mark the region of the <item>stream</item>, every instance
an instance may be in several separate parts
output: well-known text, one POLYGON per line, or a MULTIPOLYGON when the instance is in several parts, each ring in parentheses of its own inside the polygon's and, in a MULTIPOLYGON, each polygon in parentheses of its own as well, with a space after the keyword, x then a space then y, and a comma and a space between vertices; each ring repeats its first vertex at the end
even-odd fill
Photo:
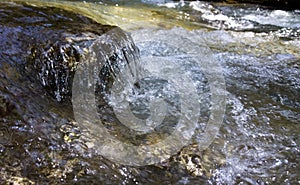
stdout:
MULTIPOLYGON (((53 67, 60 58, 50 54, 55 48, 44 37, 25 35, 31 48, 34 39, 39 40, 47 50, 31 49, 19 56, 26 48, 13 41, 5 40, 4 36, 11 36, 9 32, 1 32, 0 73, 0 184, 191 184, 300 184, 300 9, 285 10, 253 4, 225 3, 197 1, 146 0, 60 1, 18 1, 0 2, 0 23, 12 28, 12 33, 21 34, 21 30, 36 23, 45 29, 53 25, 43 23, 47 18, 72 22, 59 24, 58 30, 76 28, 64 37, 78 44, 78 48, 67 46, 59 51, 66 54, 62 61, 76 61, 79 55, 83 55, 83 64, 92 65, 87 68, 74 67, 77 63, 65 64, 59 68, 53 67), (31 11, 36 13, 27 19, 9 17, 9 12, 18 8, 20 18, 23 12, 31 11), (33 63, 24 62, 28 52, 35 57, 40 53, 41 57, 34 58, 33 63), (97 32, 97 23, 104 25, 113 25, 118 27, 101 27, 97 32), (21 26, 15 26, 14 21, 22 22, 21 26), (86 76, 86 71, 92 71, 90 76, 86 76), (44 60, 50 63, 38 65, 44 60), (71 90, 71 78, 75 75, 71 90), (103 61, 100 66, 93 62, 103 61), (64 14, 61 10, 73 12, 64 14)), ((54 33, 55 40, 61 38, 54 33)), ((54 32, 44 32, 50 35, 54 32)))

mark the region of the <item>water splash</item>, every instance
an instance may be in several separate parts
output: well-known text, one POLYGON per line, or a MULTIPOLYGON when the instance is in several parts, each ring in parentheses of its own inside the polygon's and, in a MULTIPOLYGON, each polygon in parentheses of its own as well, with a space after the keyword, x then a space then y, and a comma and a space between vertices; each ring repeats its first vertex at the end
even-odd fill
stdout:
MULTIPOLYGON (((137 65, 141 64, 128 60, 128 56, 122 55, 124 59, 120 57, 106 58, 121 48, 120 41, 116 39, 118 34, 113 30, 100 38, 91 48, 91 53, 86 56, 87 61, 76 73, 73 84, 73 103, 76 120, 91 131, 98 142, 97 147, 102 154, 110 159, 122 164, 133 165, 144 165, 162 162, 190 143, 194 132, 198 127, 198 123, 200 116, 200 104, 207 101, 211 103, 209 108, 203 109, 210 114, 202 136, 198 139, 199 148, 204 149, 212 142, 222 122, 225 102, 224 90, 225 86, 220 67, 211 56, 209 49, 200 43, 190 42, 182 42, 182 48, 177 48, 179 53, 177 57, 167 58, 166 54, 174 55, 161 47, 165 44, 175 48, 180 41, 180 34, 175 34, 170 41, 170 35, 153 40, 153 32, 144 33, 143 39, 138 42, 149 44, 157 43, 162 56, 143 56, 142 68, 137 65), (102 108, 101 116, 105 115, 111 122, 96 121, 97 107, 102 108), (93 91, 97 91, 96 95, 101 95, 108 104, 103 106, 103 100, 93 101, 97 99, 93 91), (93 77, 98 81, 103 88, 97 89, 93 77), (204 91, 210 91, 209 95, 204 96, 204 91), (139 75, 131 73, 137 71, 139 75), (109 114, 102 112, 108 110, 109 114), (101 74, 99 79, 97 74, 101 74), (198 76, 195 72, 199 72, 198 76), (102 61, 103 59, 109 62, 102 61)), ((178 31, 185 32, 183 29, 178 31)))
POLYGON ((253 30, 258 31, 273 30, 277 30, 281 28, 290 28, 296 31, 300 26, 300 19, 298 11, 271 10, 261 7, 254 5, 248 5, 246 6, 241 4, 233 6, 222 4, 198 1, 192 1, 184 3, 171 2, 163 3, 159 4, 159 6, 164 6, 170 8, 175 8, 181 10, 187 14, 189 18, 189 21, 206 22, 216 29, 237 30, 253 30), (186 11, 186 9, 190 9, 190 11, 186 11))

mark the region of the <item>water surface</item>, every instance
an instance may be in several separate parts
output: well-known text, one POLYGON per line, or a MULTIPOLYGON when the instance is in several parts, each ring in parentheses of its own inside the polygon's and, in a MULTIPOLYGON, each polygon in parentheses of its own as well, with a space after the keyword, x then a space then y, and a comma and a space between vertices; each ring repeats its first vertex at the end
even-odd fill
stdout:
MULTIPOLYGON (((97 145, 97 140, 86 131, 80 130, 74 117, 71 105, 58 103, 49 97, 30 90, 31 83, 11 80, 13 84, 6 84, 6 80, 1 80, 1 87, 7 87, 11 97, 18 97, 16 104, 25 105, 27 109, 22 117, 2 118, 0 128, 0 156, 2 160, 0 174, 0 180, 7 182, 20 180, 42 184, 46 183, 83 184, 88 183, 101 184, 296 184, 300 182, 299 176, 300 92, 300 42, 299 37, 300 17, 299 10, 286 11, 270 9, 255 5, 231 5, 193 1, 189 3, 166 1, 111 1, 107 2, 63 1, 32 1, 27 4, 39 6, 54 6, 81 13, 101 23, 116 25, 131 33, 134 41, 140 49, 141 57, 161 57, 182 64, 183 68, 190 73, 199 93, 210 93, 204 74, 190 58, 187 48, 181 48, 183 44, 171 45, 174 34, 178 36, 182 43, 192 41, 196 44, 204 44, 210 48, 213 56, 221 67, 226 84, 226 109, 223 123, 216 138, 207 150, 197 151, 194 145, 183 149, 168 160, 154 165, 135 167, 117 164, 103 157, 93 146, 97 145), (146 35, 148 40, 157 40, 166 38, 171 42, 144 42, 146 35), (186 154, 186 159, 180 158, 186 154)), ((199 129, 204 128, 209 112, 210 102, 203 102, 199 129)), ((116 118, 112 115, 107 120, 107 127, 112 127, 112 133, 123 132, 115 122, 116 118)), ((192 138, 196 145, 201 136, 200 131, 192 138)), ((13 70, 10 74, 1 75, 13 78, 18 72, 13 70)), ((170 97, 176 98, 175 92, 170 97)), ((9 98, 4 95, 3 101, 9 98)), ((113 113, 108 109, 106 113, 113 113)))

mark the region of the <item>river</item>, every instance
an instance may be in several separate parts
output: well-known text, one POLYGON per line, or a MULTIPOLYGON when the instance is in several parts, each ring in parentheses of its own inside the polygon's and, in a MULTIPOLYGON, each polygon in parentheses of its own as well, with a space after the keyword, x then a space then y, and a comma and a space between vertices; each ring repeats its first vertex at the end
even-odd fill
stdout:
MULTIPOLYGON (((79 126, 84 123, 78 120, 70 102, 59 102, 54 98, 31 91, 30 82, 16 81, 8 85, 3 76, 1 82, 1 97, 14 99, 22 110, 24 104, 27 109, 22 117, 5 118, 3 112, 0 122, 0 182, 6 184, 10 182, 17 184, 182 184, 300 184, 300 177, 300 58, 300 10, 283 10, 251 4, 238 4, 214 3, 199 1, 185 1, 116 0, 108 1, 27 1, 27 5, 57 7, 84 15, 102 24, 115 25, 128 32, 139 49, 140 58, 135 65, 139 79, 133 79, 125 75, 120 77, 111 93, 106 94, 110 108, 105 106, 98 109, 102 116, 103 125, 118 139, 126 141, 132 139, 136 146, 147 146, 148 142, 153 143, 169 134, 173 133, 175 122, 194 129, 184 128, 179 136, 158 146, 145 149, 135 157, 136 150, 123 154, 127 145, 120 149, 121 156, 101 151, 107 149, 102 145, 107 135, 97 136, 98 130, 79 126), (123 83, 132 85, 132 80, 139 80, 138 87, 128 87, 123 83), (149 118, 158 122, 164 121, 165 126, 160 126, 155 122, 143 122, 149 118), (137 131, 137 135, 124 129, 124 125, 137 131), (164 153, 163 146, 170 149, 171 153, 164 153), (160 134, 146 134, 157 129, 160 134), (179 117, 183 112, 185 116, 182 122, 179 117), (154 160, 146 160, 144 156, 150 157, 154 160), (211 138, 206 139, 207 132, 211 138), (129 108, 133 113, 128 113, 129 108), (168 114, 167 119, 162 119, 168 114), (186 143, 185 138, 190 141, 186 143)), ((11 71, 12 76, 17 72, 11 71)))

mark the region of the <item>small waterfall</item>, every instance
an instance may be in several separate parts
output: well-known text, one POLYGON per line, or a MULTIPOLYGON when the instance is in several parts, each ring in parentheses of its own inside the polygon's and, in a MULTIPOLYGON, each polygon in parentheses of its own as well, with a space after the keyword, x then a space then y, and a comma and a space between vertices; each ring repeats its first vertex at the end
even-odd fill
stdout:
POLYGON ((200 132, 196 137, 200 149, 206 148, 212 141, 222 121, 225 103, 224 84, 220 68, 205 46, 194 42, 182 42, 180 34, 185 34, 185 30, 177 30, 180 32, 155 39, 152 32, 145 33, 145 43, 141 39, 139 44, 149 44, 156 48, 149 51, 159 53, 146 54, 144 49, 143 59, 140 59, 139 52, 130 37, 118 29, 114 29, 102 36, 90 46, 89 51, 85 56, 84 60, 78 68, 75 74, 72 91, 73 95, 72 100, 75 118, 82 128, 88 130, 96 141, 96 147, 102 155, 115 162, 128 165, 138 166, 159 163, 169 158, 186 146, 191 144, 195 131, 200 132), (178 48, 178 44, 183 47, 178 48))
MULTIPOLYGON (((130 102, 128 95, 133 95, 130 97, 136 100, 136 94, 141 88, 146 88, 140 81, 139 75, 144 73, 141 67, 139 52, 131 37, 120 29, 116 28, 98 38, 89 48, 83 59, 84 61, 78 67, 74 77, 72 92, 72 100, 74 113, 76 121, 81 125, 83 129, 87 129, 96 139, 98 151, 104 156, 110 159, 114 159, 115 155, 118 155, 116 160, 121 163, 122 159, 129 160, 124 163, 131 164, 132 162, 130 156, 137 152, 133 146, 133 150, 125 151, 124 146, 129 148, 133 145, 135 146, 142 142, 137 134, 134 134, 134 129, 130 128, 131 124, 138 123, 137 119, 132 119, 129 123, 120 119, 118 110, 127 111, 129 105, 123 102, 130 102), (136 138, 130 137, 133 135, 138 137, 136 138), (130 143, 129 145, 125 142, 130 143)), ((142 156, 136 156, 137 160, 142 156)), ((138 110, 137 114, 141 114, 138 110)), ((130 117, 130 113, 127 115, 130 117)))

